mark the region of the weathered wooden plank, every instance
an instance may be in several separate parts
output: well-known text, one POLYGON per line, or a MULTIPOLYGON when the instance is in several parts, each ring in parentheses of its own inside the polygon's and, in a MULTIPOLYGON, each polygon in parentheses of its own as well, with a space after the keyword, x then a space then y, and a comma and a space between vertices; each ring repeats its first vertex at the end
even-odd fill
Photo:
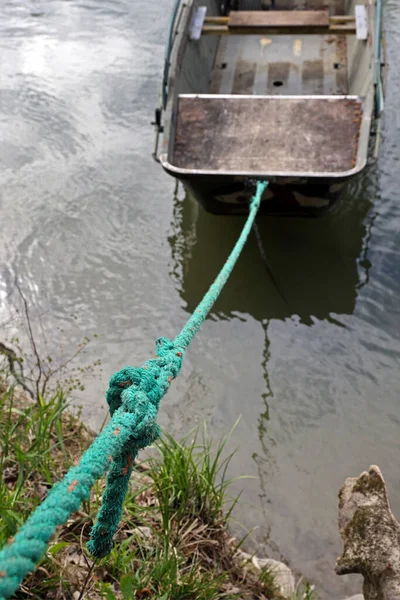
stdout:
POLYGON ((279 4, 279 10, 320 10, 325 8, 329 9, 330 14, 339 15, 345 13, 346 8, 346 4, 345 0, 280 0, 275 4, 279 4))
POLYGON ((355 21, 355 16, 351 15, 334 15, 329 18, 331 24, 334 23, 354 23, 355 21))
POLYGON ((245 98, 239 96, 231 98, 221 97, 179 97, 176 133, 172 162, 176 167, 209 171, 248 172, 258 173, 265 172, 301 172, 318 173, 347 171, 354 166, 358 145, 358 137, 361 119, 361 105, 358 100, 338 98, 325 99, 315 98, 245 98))
POLYGON ((356 33, 355 23, 351 22, 347 23, 341 23, 333 22, 328 25, 296 25, 295 27, 291 25, 283 25, 277 26, 271 25, 265 26, 261 25, 243 26, 231 27, 227 25, 204 25, 202 31, 202 35, 264 35, 309 34, 322 34, 333 33, 353 35, 356 33))
POLYGON ((229 17, 223 16, 206 16, 205 19, 205 23, 209 24, 220 25, 227 25, 229 20, 229 17))
POLYGON ((307 10, 281 11, 275 10, 273 11, 231 11, 229 17, 228 26, 230 29, 259 27, 266 28, 290 28, 294 30, 298 27, 303 28, 324 27, 329 28, 329 14, 328 10, 318 10, 320 11, 307 10))

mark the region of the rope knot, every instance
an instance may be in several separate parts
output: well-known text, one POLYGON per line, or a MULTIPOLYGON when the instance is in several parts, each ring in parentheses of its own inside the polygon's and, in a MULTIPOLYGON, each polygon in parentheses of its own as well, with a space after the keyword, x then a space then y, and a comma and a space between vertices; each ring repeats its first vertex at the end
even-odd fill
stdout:
POLYGON ((120 370, 111 377, 108 390, 106 394, 106 399, 109 406, 110 415, 113 416, 114 412, 122 406, 122 393, 127 389, 132 386, 136 387, 140 385, 142 377, 141 370, 143 369, 128 366, 120 370))
POLYGON ((97 524, 92 530, 88 548, 94 556, 103 557, 112 550, 112 538, 121 516, 122 505, 133 466, 133 462, 139 450, 150 445, 159 437, 160 431, 156 421, 160 401, 168 390, 172 381, 179 373, 183 359, 184 350, 166 338, 159 338, 156 342, 156 356, 148 361, 141 367, 126 367, 114 374, 111 378, 106 396, 114 426, 112 437, 120 439, 117 453, 112 456, 112 461, 108 461, 109 471, 107 486, 97 524))
MULTIPOLYGON (((156 342, 156 357, 148 360, 142 367, 126 367, 114 374, 111 378, 106 396, 111 416, 122 406, 125 411, 134 412, 139 396, 139 392, 143 393, 152 404, 157 408, 161 399, 169 389, 170 383, 178 374, 182 364, 184 353, 182 348, 178 348, 172 341, 161 336, 156 342)), ((144 396, 140 395, 142 401, 144 396)))

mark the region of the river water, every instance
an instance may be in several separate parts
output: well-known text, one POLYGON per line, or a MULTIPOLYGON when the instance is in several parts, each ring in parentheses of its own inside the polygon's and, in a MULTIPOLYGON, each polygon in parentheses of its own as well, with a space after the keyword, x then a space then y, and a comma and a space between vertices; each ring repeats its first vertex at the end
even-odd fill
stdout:
MULTIPOLYGON (((106 414, 104 393, 109 375, 126 364, 140 365, 153 351, 155 337, 175 336, 221 266, 244 223, 240 218, 219 218, 204 213, 151 159, 153 138, 150 123, 156 105, 171 1, 160 3, 119 0, 51 0, 26 2, 3 0, 0 11, 0 317, 4 337, 22 331, 21 301, 14 284, 16 276, 27 300, 38 346, 60 363, 68 358, 83 337, 96 335, 82 360, 84 367, 100 358, 104 369, 85 379, 86 390, 75 397, 89 423, 98 427, 106 414)), ((174 435, 183 435, 205 421, 214 440, 226 433, 241 415, 230 445, 239 447, 231 463, 230 476, 254 475, 234 485, 243 491, 238 517, 272 556, 282 557, 316 584, 322 598, 337 600, 360 587, 357 577, 337 578, 332 569, 342 545, 336 528, 337 492, 347 476, 354 476, 376 462, 386 477, 394 511, 400 512, 399 464, 400 390, 399 292, 400 288, 400 121, 397 107, 400 79, 396 63, 400 50, 400 5, 397 0, 386 0, 385 12, 390 68, 383 144, 380 158, 350 190, 338 212, 324 219, 308 221, 263 219, 259 227, 277 287, 271 281, 252 237, 223 295, 187 354, 182 373, 161 405, 160 423, 174 435)))

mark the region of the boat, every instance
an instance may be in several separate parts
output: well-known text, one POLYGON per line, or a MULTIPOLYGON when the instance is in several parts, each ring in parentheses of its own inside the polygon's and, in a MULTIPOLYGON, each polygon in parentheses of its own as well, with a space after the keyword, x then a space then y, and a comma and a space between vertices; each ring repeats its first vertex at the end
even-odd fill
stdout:
POLYGON ((159 106, 155 112, 155 146, 153 155, 169 175, 181 181, 188 192, 209 212, 217 214, 246 214, 257 180, 269 180, 269 185, 263 196, 260 209, 261 214, 293 216, 319 216, 336 204, 349 180, 359 175, 366 167, 371 153, 378 154, 384 102, 385 65, 382 18, 382 0, 177 0, 173 10, 169 32, 159 106))

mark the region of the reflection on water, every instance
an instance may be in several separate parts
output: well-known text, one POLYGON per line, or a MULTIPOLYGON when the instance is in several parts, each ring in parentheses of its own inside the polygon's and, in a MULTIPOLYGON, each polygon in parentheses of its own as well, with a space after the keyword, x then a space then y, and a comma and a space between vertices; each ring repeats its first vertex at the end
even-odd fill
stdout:
MULTIPOLYGON (((368 280, 369 262, 367 258, 368 245, 373 217, 370 213, 373 190, 366 194, 366 187, 376 179, 376 170, 371 170, 368 176, 352 185, 340 211, 332 216, 316 220, 276 219, 259 219, 258 226, 264 247, 275 282, 270 278, 259 251, 254 235, 250 239, 236 268, 229 281, 229 291, 222 294, 214 310, 219 318, 231 318, 238 312, 251 315, 260 322, 273 319, 298 318, 301 323, 312 325, 314 319, 333 320, 335 314, 352 314, 356 303, 358 291, 368 280)), ((233 246, 243 225, 243 219, 235 217, 217 218, 200 209, 189 196, 181 199, 176 194, 174 204, 173 234, 169 239, 173 258, 172 273, 178 283, 180 294, 185 303, 188 312, 192 312, 202 294, 233 246)))
MULTIPOLYGON (((316 323, 325 323, 339 333, 349 328, 344 316, 353 314, 362 288, 368 284, 371 264, 367 254, 376 213, 371 200, 376 196, 379 177, 376 167, 370 167, 364 176, 351 184, 340 210, 334 214, 318 220, 297 220, 262 218, 258 222, 259 233, 268 262, 267 269, 253 232, 226 287, 214 308, 210 319, 247 321, 251 317, 259 323, 263 331, 264 342, 259 361, 263 373, 264 388, 261 392, 262 403, 253 402, 258 408, 257 423, 259 444, 250 451, 260 481, 259 499, 265 521, 262 539, 270 548, 279 549, 279 539, 273 539, 270 525, 274 518, 274 504, 283 502, 271 496, 272 473, 276 473, 278 478, 282 466, 278 458, 283 450, 277 446, 287 441, 281 436, 284 415, 280 414, 281 392, 274 392, 272 379, 270 329, 274 322, 290 323, 296 327, 312 328, 316 323)), ((174 200, 174 216, 170 241, 172 259, 171 273, 188 313, 192 312, 233 246, 243 225, 242 218, 216 217, 205 212, 188 196, 181 196, 177 193, 174 200)), ((291 412, 298 423, 297 427, 307 427, 308 423, 301 407, 297 410, 291 406, 291 412)), ((307 392, 306 377, 298 381, 297 394, 300 400, 307 392)), ((330 588, 334 575, 325 579, 326 590, 330 588)), ((325 463, 325 470, 333 469, 333 464, 325 463)), ((240 358, 235 354, 233 362, 239 363, 240 358)), ((325 408, 322 400, 321 416, 325 408)), ((252 411, 251 403, 245 410, 252 411)), ((290 370, 285 377, 291 379, 290 370)))
MULTIPOLYGON (((366 175, 350 185, 347 195, 343 200, 341 211, 317 221, 262 218, 256 223, 268 261, 267 269, 253 232, 228 284, 214 307, 211 318, 228 319, 250 315, 260 322, 266 335, 262 360, 266 389, 264 395, 266 410, 260 421, 260 433, 267 428, 262 421, 269 419, 268 398, 273 397, 268 372, 269 348, 268 327, 272 319, 289 319, 310 326, 317 320, 325 320, 340 327, 347 327, 340 320, 340 315, 353 313, 359 291, 368 283, 371 264, 368 258, 368 247, 376 214, 372 209, 371 198, 375 196, 378 177, 376 168, 371 167, 366 175)), ((188 313, 192 313, 219 268, 224 262, 237 239, 243 223, 242 218, 216 217, 203 211, 189 195, 180 198, 177 192, 174 199, 173 233, 169 238, 173 262, 171 272, 188 313)))

